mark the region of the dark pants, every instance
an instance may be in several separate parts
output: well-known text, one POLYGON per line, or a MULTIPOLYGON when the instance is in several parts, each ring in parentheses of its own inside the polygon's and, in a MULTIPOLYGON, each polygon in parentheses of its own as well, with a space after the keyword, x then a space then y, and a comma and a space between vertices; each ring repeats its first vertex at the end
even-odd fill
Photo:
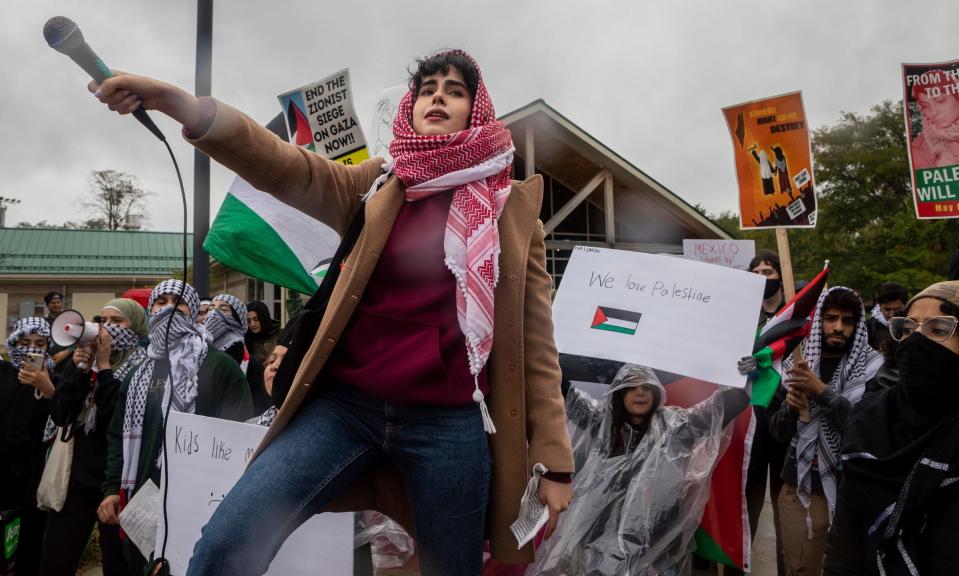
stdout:
POLYGON ((98 489, 73 489, 68 494, 62 511, 49 513, 43 540, 43 553, 40 573, 44 576, 59 576, 75 574, 95 523, 99 525, 100 537, 104 576, 128 576, 122 556, 118 527, 100 524, 97 519, 96 510, 103 497, 98 489))

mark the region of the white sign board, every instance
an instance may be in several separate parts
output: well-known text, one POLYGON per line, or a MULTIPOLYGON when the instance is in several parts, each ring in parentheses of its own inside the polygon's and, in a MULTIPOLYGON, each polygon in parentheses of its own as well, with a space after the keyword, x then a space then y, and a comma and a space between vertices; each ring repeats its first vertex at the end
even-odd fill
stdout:
POLYGON ((744 387, 746 379, 737 369, 737 360, 752 353, 765 281, 760 275, 673 257, 610 249, 577 246, 573 251, 554 302, 553 315, 556 342, 560 352, 634 363, 731 387, 744 387))
POLYGON ((751 240, 696 239, 683 239, 683 250, 684 256, 696 258, 704 262, 724 266, 735 269, 748 271, 749 264, 755 255, 755 242, 751 240))
MULTIPOLYGON (((170 525, 169 538, 165 555, 170 563, 172 576, 184 576, 202 527, 206 524, 216 507, 240 477, 267 429, 263 427, 171 411, 167 422, 166 443, 170 450, 168 454, 169 472, 167 511, 170 525)), ((353 513, 323 513, 313 517, 291 534, 275 557, 267 574, 278 576, 297 574, 353 574, 353 513)), ((156 549, 162 550, 164 535, 162 513, 157 526, 156 549)), ((161 473, 161 493, 167 488, 166 475, 161 473)), ((282 471, 277 471, 277 481, 282 481, 282 471)))
POLYGON ((373 116, 368 126, 369 151, 370 157, 381 157, 389 161, 393 161, 389 152, 389 147, 393 138, 393 122, 401 100, 410 89, 405 85, 398 85, 387 88, 380 94, 374 107, 373 116))

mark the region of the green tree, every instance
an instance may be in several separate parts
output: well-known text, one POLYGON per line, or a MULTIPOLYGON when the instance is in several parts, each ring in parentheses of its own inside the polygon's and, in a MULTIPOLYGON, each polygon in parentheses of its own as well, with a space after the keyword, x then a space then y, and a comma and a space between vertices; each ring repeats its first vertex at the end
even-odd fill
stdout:
MULTIPOLYGON (((873 294, 880 283, 890 281, 900 282, 913 294, 933 283, 944 279, 951 253, 959 247, 959 220, 918 220, 915 215, 906 146, 902 104, 885 101, 864 115, 844 111, 836 124, 815 129, 812 139, 819 210, 817 228, 788 231, 795 278, 811 279, 821 268, 825 260, 830 260, 830 284, 854 287, 867 297, 873 294)), ((738 215, 725 211, 712 219, 737 238, 755 239, 758 249, 776 249, 774 231, 738 231, 738 215)))

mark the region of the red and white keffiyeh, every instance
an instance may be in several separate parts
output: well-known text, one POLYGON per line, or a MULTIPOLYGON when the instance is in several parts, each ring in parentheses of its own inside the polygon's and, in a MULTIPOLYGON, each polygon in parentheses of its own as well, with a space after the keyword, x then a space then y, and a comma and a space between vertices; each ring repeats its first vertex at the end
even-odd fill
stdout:
POLYGON ((498 280, 500 247, 497 221, 508 198, 511 187, 510 176, 514 149, 510 133, 501 122, 496 121, 494 108, 474 60, 463 51, 452 51, 473 63, 479 76, 468 129, 451 134, 426 136, 415 133, 411 123, 413 106, 416 96, 412 91, 407 93, 400 103, 393 125, 394 138, 390 146, 390 153, 394 160, 394 171, 406 187, 406 201, 417 201, 448 190, 454 189, 444 240, 445 263, 455 277, 458 288, 456 298, 458 320, 465 337, 475 388, 473 399, 480 405, 486 432, 496 433, 478 383, 478 375, 486 364, 492 347, 494 311, 494 292, 498 280))

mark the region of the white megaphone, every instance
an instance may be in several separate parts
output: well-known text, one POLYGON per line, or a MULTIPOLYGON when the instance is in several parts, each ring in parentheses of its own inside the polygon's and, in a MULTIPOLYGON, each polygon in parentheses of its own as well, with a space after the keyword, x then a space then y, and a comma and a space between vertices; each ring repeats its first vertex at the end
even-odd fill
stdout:
MULTIPOLYGON (((60 346, 67 347, 75 345, 87 351, 92 352, 91 344, 99 334, 99 324, 85 321, 81 313, 75 310, 69 309, 61 312, 56 318, 51 328, 53 341, 60 346)), ((77 366, 83 371, 89 367, 84 362, 77 366)))

